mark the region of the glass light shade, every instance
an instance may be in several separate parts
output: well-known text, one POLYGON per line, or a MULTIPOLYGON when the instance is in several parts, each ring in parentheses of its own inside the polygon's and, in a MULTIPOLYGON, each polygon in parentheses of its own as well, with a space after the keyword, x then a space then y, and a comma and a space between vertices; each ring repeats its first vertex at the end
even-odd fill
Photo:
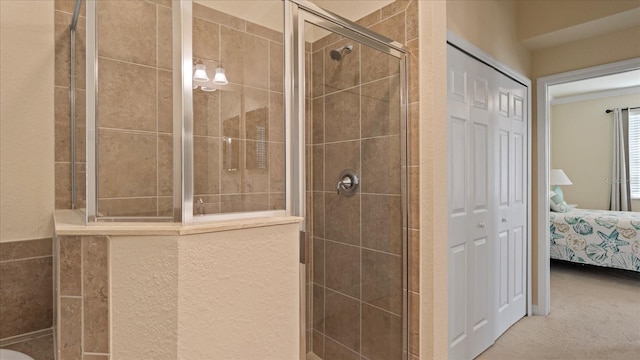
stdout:
POLYGON ((217 67, 215 71, 214 80, 213 78, 213 83, 221 85, 225 85, 229 83, 226 77, 224 68, 220 67, 217 67))
POLYGON ((572 185, 571 181, 567 176, 562 169, 552 169, 550 175, 550 185, 572 185))
POLYGON ((208 86, 202 86, 201 89, 202 91, 207 92, 213 92, 217 90, 218 89, 208 86))
POLYGON ((209 78, 206 72, 206 66, 203 64, 196 64, 194 73, 193 78, 194 81, 203 82, 209 81, 209 78))

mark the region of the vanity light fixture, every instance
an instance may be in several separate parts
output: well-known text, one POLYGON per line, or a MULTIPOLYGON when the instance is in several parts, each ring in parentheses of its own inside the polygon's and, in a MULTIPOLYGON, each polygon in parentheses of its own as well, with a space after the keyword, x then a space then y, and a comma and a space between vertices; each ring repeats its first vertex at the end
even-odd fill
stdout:
POLYGON ((209 78, 206 72, 206 66, 203 64, 196 64, 195 67, 195 71, 193 76, 193 80, 197 82, 205 82, 209 81, 209 78))
POLYGON ((228 81, 226 77, 224 67, 223 69, 220 65, 218 68, 216 68, 214 77, 213 82, 214 84, 223 85, 227 85, 228 81))

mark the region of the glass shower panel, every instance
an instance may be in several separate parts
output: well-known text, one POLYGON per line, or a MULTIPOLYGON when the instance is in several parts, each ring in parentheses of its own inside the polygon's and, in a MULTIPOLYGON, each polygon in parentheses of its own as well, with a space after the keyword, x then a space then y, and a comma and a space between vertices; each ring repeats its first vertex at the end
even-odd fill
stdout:
POLYGON ((173 169, 172 161, 173 147, 172 84, 172 2, 152 2, 143 0, 113 1, 96 1, 97 11, 98 80, 97 99, 97 200, 99 217, 135 217, 172 218, 173 169))
POLYGON ((401 59, 349 38, 308 23, 305 28, 306 122, 308 132, 306 149, 308 162, 307 197, 311 203, 307 211, 307 229, 312 239, 312 272, 307 289, 310 303, 308 326, 312 341, 306 348, 321 358, 363 357, 369 359, 402 359, 405 303, 404 268, 405 236, 403 230, 403 143, 404 119, 401 106, 401 59), (345 170, 355 172, 359 181, 357 186, 343 177, 345 170), (347 191, 355 185, 355 193, 347 191))
POLYGON ((193 49, 194 69, 202 69, 204 73, 194 71, 193 107, 194 137, 194 216, 212 214, 285 209, 284 184, 283 43, 283 2, 278 0, 266 0, 257 2, 201 1, 193 4, 193 49), (223 74, 227 82, 222 80, 223 74))
POLYGON ((71 133, 72 138, 71 161, 74 165, 70 175, 74 177, 71 188, 72 193, 72 208, 81 209, 85 208, 86 186, 86 103, 86 83, 85 79, 86 57, 86 24, 85 7, 81 6, 77 22, 74 33, 71 39, 73 41, 72 50, 74 53, 71 60, 73 64, 71 68, 73 78, 71 83, 70 96, 72 96, 71 100, 70 115, 72 119, 71 126, 75 126, 75 131, 71 133))

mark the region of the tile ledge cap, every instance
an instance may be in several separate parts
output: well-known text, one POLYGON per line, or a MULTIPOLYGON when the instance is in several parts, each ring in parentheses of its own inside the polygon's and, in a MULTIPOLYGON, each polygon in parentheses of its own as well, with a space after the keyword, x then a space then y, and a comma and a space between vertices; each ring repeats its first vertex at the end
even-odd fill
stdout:
POLYGON ((174 235, 189 235, 263 227, 300 223, 304 219, 296 216, 287 216, 252 218, 235 220, 215 221, 191 224, 161 223, 99 223, 88 225, 83 225, 81 217, 73 215, 74 210, 56 210, 55 215, 55 234, 71 236, 76 235, 101 235, 124 236, 134 235, 143 236, 174 235))

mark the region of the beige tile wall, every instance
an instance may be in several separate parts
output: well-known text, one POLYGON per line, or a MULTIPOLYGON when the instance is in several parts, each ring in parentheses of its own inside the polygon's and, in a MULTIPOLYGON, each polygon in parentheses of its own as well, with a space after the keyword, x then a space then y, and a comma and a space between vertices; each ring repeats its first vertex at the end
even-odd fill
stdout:
MULTIPOLYGON (((71 151, 70 118, 71 114, 70 105, 70 25, 74 8, 74 1, 64 0, 55 0, 55 93, 54 97, 55 105, 55 208, 71 208, 71 151)), ((76 32, 76 144, 75 148, 76 156, 76 178, 78 207, 84 207, 85 187, 85 52, 85 30, 86 22, 83 2, 76 32)))
POLYGON ((283 55, 282 34, 236 17, 194 3, 193 42, 194 58, 204 63, 211 79, 219 62, 224 68, 230 83, 214 92, 205 92, 199 89, 194 90, 194 214, 204 214, 279 209, 284 209, 284 135, 283 92, 283 55))
POLYGON ((56 238, 58 253, 58 268, 57 297, 58 305, 57 312, 58 334, 57 343, 58 359, 66 360, 81 359, 88 359, 93 357, 108 359, 109 355, 109 289, 108 240, 107 236, 60 236, 56 238))
POLYGON ((9 242, 0 243, 0 341, 9 338, 45 329, 51 328, 53 324, 53 261, 52 238, 9 242))
POLYGON ((32 357, 33 359, 42 360, 56 360, 54 346, 54 337, 51 329, 47 332, 27 335, 25 340, 20 340, 16 342, 11 341, 10 344, 4 345, 0 345, 1 348, 17 351, 32 357))
POLYGON ((171 3, 161 3, 142 0, 122 1, 111 0, 98 2, 98 109, 98 212, 106 216, 172 216, 172 128, 171 124, 172 100, 172 62, 171 3))
POLYGON ((308 324, 314 332, 307 335, 311 351, 323 358, 357 358, 361 355, 371 359, 399 358, 403 350, 418 358, 419 280, 418 174, 417 123, 417 1, 399 0, 359 20, 359 24, 406 45, 410 49, 409 66, 409 168, 402 168, 399 159, 401 144, 400 131, 404 129, 399 117, 397 86, 399 80, 397 62, 374 50, 333 34, 314 42, 306 63, 312 64, 308 103, 312 109, 307 116, 308 128, 312 129, 306 152, 309 160, 308 198, 311 205, 307 211, 313 239, 311 285, 307 287, 308 297, 312 302, 311 319, 308 324), (410 314, 409 335, 410 349, 402 349, 402 241, 400 179, 400 171, 408 173, 410 214, 408 231, 410 271, 408 285, 410 314), (360 192, 351 198, 336 195, 335 186, 339 172, 345 168, 354 168, 361 176, 360 192), (347 44, 354 44, 354 49, 339 62, 330 60, 329 51, 347 44))
MULTIPOLYGON (((170 216, 172 188, 172 139, 171 111, 172 105, 171 2, 153 2, 144 0, 118 1, 104 1, 98 3, 98 65, 100 69, 98 79, 98 125, 99 213, 108 216, 170 216)), ((71 208, 70 153, 70 110, 69 101, 70 73, 69 54, 70 48, 69 27, 73 11, 74 1, 55 0, 56 46, 55 100, 56 116, 56 208, 71 208)), ((76 35, 77 102, 76 113, 76 176, 78 208, 84 207, 85 185, 85 21, 83 5, 76 35)))
MULTIPOLYGON (((220 60, 231 83, 223 90, 210 93, 194 89, 195 213, 211 213, 279 209, 284 209, 284 139, 282 34, 252 23, 194 3, 193 41, 194 57, 208 64, 210 76, 220 60), (226 167, 226 150, 232 152, 233 167, 226 167), (230 150, 222 140, 230 137, 234 143, 230 150), (265 136, 255 133, 259 127, 265 136), (197 208, 200 197, 204 204, 197 208)), ((172 74, 171 1, 132 0, 125 2, 104 0, 98 6, 99 75, 98 82, 98 175, 99 213, 108 216, 171 216, 172 202, 172 74)), ((69 58, 69 26, 74 2, 56 0, 56 208, 71 208, 70 159, 69 58)), ((83 206, 85 176, 84 149, 85 124, 84 37, 85 17, 81 16, 78 29, 77 128, 77 176, 79 207, 83 206)))

